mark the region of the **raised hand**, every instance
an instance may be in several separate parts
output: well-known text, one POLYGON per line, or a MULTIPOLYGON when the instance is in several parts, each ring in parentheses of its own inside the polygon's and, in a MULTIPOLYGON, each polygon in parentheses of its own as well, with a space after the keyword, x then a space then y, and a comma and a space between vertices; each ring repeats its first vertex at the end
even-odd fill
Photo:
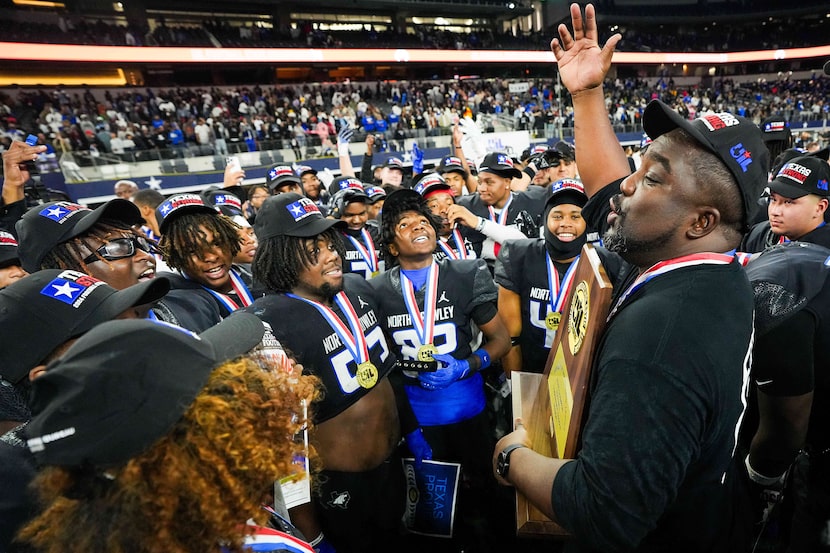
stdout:
POLYGON ((601 85, 610 67, 615 46, 622 37, 619 33, 612 35, 601 49, 599 45, 595 10, 592 4, 586 5, 584 20, 578 3, 570 5, 573 33, 572 35, 565 24, 560 24, 558 29, 559 38, 554 38, 551 42, 551 49, 558 63, 560 78, 569 91, 573 95, 583 91, 595 88, 601 85))

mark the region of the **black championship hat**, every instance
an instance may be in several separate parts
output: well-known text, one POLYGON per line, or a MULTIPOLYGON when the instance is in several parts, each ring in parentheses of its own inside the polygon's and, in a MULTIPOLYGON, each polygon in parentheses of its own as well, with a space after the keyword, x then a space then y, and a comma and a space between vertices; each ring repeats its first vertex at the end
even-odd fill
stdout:
POLYGON ((824 72, 826 75, 830 75, 830 60, 829 60, 824 64, 823 68, 824 72))
POLYGON ((343 190, 350 190, 356 193, 366 195, 368 202, 368 195, 365 194, 363 183, 355 177, 345 176, 341 176, 332 181, 329 187, 329 193, 332 197, 339 192, 343 190))
POLYGON ((167 323, 145 320, 118 320, 99 325, 79 339, 60 359, 50 364, 45 374, 33 381, 31 401, 32 419, 25 431, 29 448, 41 465, 109 467, 121 465, 145 451, 166 434, 181 417, 207 382, 212 370, 222 363, 247 353, 261 341, 265 328, 257 316, 247 313, 236 313, 199 335, 167 323))
POLYGON ((396 169, 404 173, 404 168, 403 161, 399 158, 394 156, 386 159, 383 164, 383 168, 396 169))
POLYGON ((563 141, 558 141, 547 151, 554 157, 558 157, 565 160, 571 161, 575 161, 575 150, 574 146, 567 142, 563 141))
POLYGON ((773 179, 768 185, 770 190, 789 199, 796 199, 811 194, 823 197, 830 197, 830 190, 828 184, 830 180, 830 165, 825 161, 817 157, 809 156, 803 156, 795 158, 784 164, 773 179))
POLYGON ((769 152, 764 144, 760 129, 748 119, 728 113, 713 113, 691 121, 685 119, 670 107, 659 100, 654 100, 648 104, 643 115, 643 128, 654 141, 660 136, 678 128, 683 129, 695 140, 721 160, 735 178, 740 191, 744 208, 744 223, 752 220, 758 207, 757 201, 767 181, 767 169, 769 165, 769 152))
POLYGON ((585 193, 583 184, 579 181, 574 179, 562 179, 553 183, 550 187, 549 196, 546 202, 545 207, 563 204, 570 204, 582 207, 588 202, 588 198, 585 193))
POLYGON ((420 178, 413 187, 413 190, 422 196, 426 197, 435 192, 445 192, 453 195, 452 189, 446 182, 440 174, 432 173, 428 173, 420 178))
POLYGON ((486 155, 479 165, 478 170, 479 173, 488 172, 496 174, 504 178, 521 178, 521 172, 515 167, 512 159, 508 154, 501 152, 493 152, 486 155))
POLYGON ((810 152, 797 148, 789 148, 780 153, 773 161, 771 172, 773 176, 777 174, 782 167, 788 162, 798 157, 807 156, 812 156, 827 161, 830 156, 830 148, 826 147, 816 151, 810 152))
POLYGON ((465 179, 467 178, 467 171, 465 171, 461 158, 454 156, 444 156, 440 161, 436 171, 438 174, 442 175, 449 172, 456 172, 462 174, 465 179))
POLYGON ((215 208, 222 214, 230 217, 243 216, 242 201, 238 196, 225 189, 214 188, 206 190, 202 193, 202 198, 207 205, 215 208))
POLYGON ((295 193, 285 193, 267 198, 263 203, 257 215, 254 226, 255 233, 259 240, 265 240, 276 236, 313 237, 318 235, 332 227, 345 228, 347 222, 338 220, 324 218, 317 205, 310 199, 295 193))
POLYGON ((18 252, 18 243, 15 237, 11 234, 4 231, 0 231, 0 268, 3 268, 20 264, 18 252))
POLYGON ((272 192, 277 188, 289 183, 301 185, 301 179, 294 171, 292 167, 287 165, 278 165, 271 168, 268 173, 266 180, 268 187, 272 192))
POLYGON ((376 186, 364 186, 364 191, 372 204, 385 199, 387 195, 386 191, 382 187, 376 186))
POLYGON ((30 274, 40 269, 44 258, 55 247, 85 233, 98 222, 106 220, 122 222, 130 226, 143 224, 144 221, 137 206, 128 200, 118 198, 111 200, 93 210, 76 203, 64 201, 52 202, 37 206, 27 211, 16 224, 19 246, 18 252, 22 267, 30 274))
POLYGON ((296 166, 296 174, 299 178, 307 174, 312 174, 316 176, 318 172, 313 167, 306 165, 296 166))
POLYGON ((205 203, 201 196, 194 194, 179 194, 171 197, 162 202, 156 209, 156 215, 161 233, 164 234, 166 227, 170 221, 184 214, 191 213, 211 213, 215 215, 219 213, 215 208, 210 206, 205 203))
POLYGON ((74 337, 84 333, 99 324, 113 319, 131 307, 153 303, 161 298, 169 291, 170 283, 166 278, 160 277, 134 285, 122 290, 116 290, 104 282, 80 272, 68 270, 45 269, 31 274, 0 291, 0 324, 4 330, 0 335, 0 373, 5 380, 15 383, 26 377, 30 370, 42 361, 57 347, 74 337))
POLYGON ((773 116, 762 121, 761 126, 764 141, 782 141, 787 139, 790 135, 790 127, 788 122, 780 116, 773 116))

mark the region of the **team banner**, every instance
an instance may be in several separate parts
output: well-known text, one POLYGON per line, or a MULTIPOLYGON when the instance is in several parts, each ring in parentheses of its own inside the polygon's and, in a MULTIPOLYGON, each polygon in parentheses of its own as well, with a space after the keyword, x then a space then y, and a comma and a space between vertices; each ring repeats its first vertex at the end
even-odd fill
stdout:
POLYGON ((406 507, 404 522, 408 530, 413 533, 436 537, 451 538, 453 533, 457 491, 460 473, 460 464, 429 460, 425 460, 417 467, 414 459, 405 457, 402 461, 407 483, 406 507))

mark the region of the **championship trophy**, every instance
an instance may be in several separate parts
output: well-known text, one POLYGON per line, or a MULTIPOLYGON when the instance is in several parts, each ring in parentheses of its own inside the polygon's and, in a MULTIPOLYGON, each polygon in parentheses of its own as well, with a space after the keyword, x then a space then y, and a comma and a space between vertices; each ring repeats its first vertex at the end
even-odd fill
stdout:
MULTIPOLYGON (((580 445, 580 435, 592 363, 605 326, 611 302, 612 286, 593 246, 586 243, 577 264, 573 284, 564 306, 560 321, 543 374, 513 371, 511 377, 513 394, 512 403, 514 417, 522 418, 529 433, 533 450, 547 457, 566 459, 573 459, 580 445)), ((534 536, 544 535, 563 538, 569 536, 567 532, 528 502, 524 496, 517 492, 517 530, 519 535, 534 536)))

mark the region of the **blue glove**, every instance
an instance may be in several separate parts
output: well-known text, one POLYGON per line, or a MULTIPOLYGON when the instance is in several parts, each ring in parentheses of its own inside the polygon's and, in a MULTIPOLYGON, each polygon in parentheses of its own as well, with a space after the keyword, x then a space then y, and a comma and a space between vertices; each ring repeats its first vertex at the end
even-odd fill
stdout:
POLYGON ((335 549, 332 545, 325 537, 322 533, 310 543, 314 549, 318 553, 336 553, 335 549))
POLYGON ((423 160, 424 158, 424 152, 419 147, 417 143, 413 143, 412 150, 413 170, 413 174, 419 174, 423 172, 424 166, 423 160))
POLYGON ((469 374, 471 370, 470 363, 466 360, 459 360, 448 354, 433 354, 432 357, 444 366, 433 372, 419 372, 418 377, 422 388, 429 390, 434 390, 446 388, 454 382, 463 378, 469 374))
POLYGON ((419 428, 405 436, 405 439, 407 446, 412 453, 415 460, 415 465, 419 467, 424 460, 432 460, 432 450, 425 437, 421 428, 419 428))

